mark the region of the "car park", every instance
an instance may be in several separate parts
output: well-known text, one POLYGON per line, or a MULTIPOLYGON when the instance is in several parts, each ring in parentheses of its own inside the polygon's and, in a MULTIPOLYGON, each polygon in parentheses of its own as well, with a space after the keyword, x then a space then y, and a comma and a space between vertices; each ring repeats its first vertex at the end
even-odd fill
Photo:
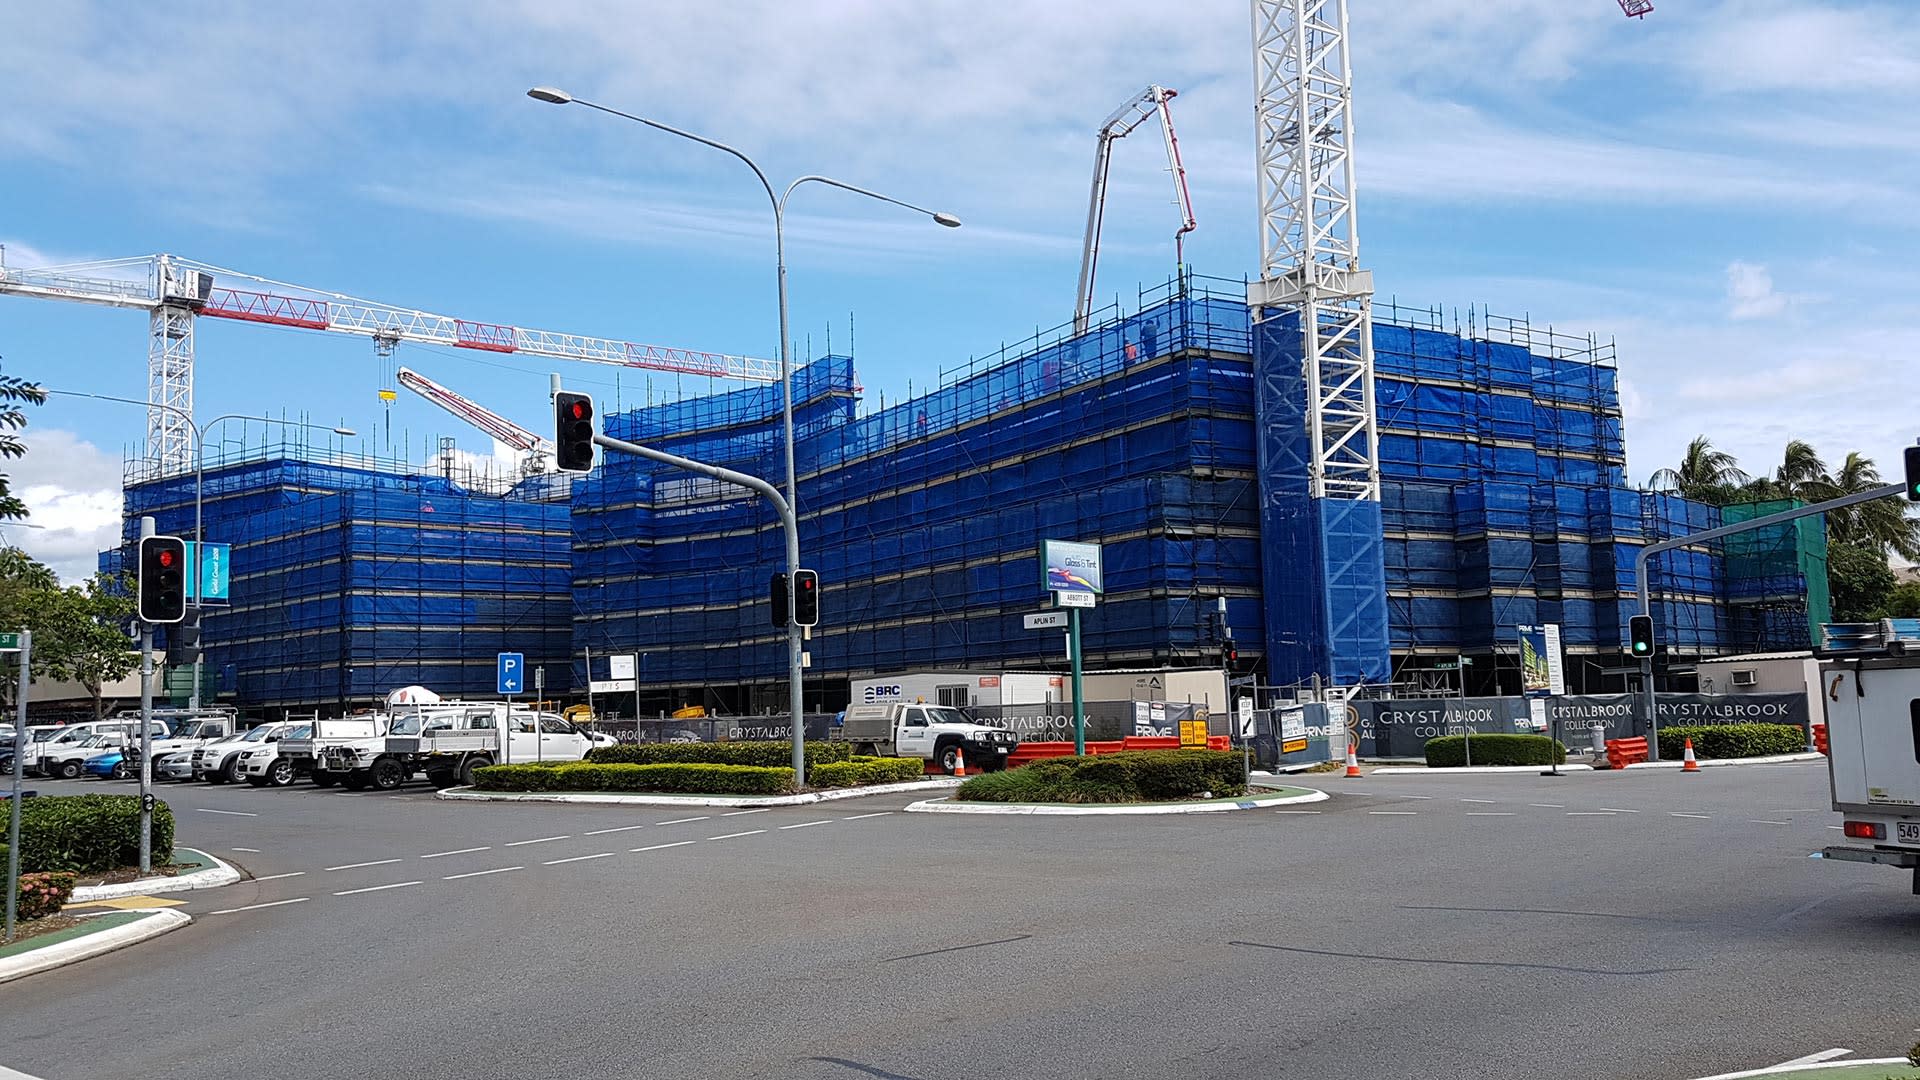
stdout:
MULTIPOLYGON (((138 731, 138 720, 111 719, 85 722, 57 727, 44 738, 31 740, 25 745, 22 766, 27 775, 58 776, 69 760, 73 762, 69 777, 79 775, 84 758, 73 753, 80 745, 100 732, 111 731, 125 733, 138 731)), ((168 730, 164 723, 156 720, 155 737, 164 737, 168 730)))
POLYGON ((240 771, 243 753, 269 743, 278 743, 286 733, 300 726, 297 722, 282 721, 264 724, 235 735, 203 745, 194 751, 190 759, 184 761, 178 756, 169 758, 165 767, 172 773, 217 784, 241 781, 245 777, 240 771))
POLYGON ((297 758, 282 751, 282 742, 308 739, 312 733, 312 724, 302 723, 285 731, 279 739, 263 739, 259 744, 240 752, 240 759, 234 775, 244 778, 248 784, 258 787, 270 786, 283 787, 291 785, 301 775, 311 769, 311 758, 297 758))

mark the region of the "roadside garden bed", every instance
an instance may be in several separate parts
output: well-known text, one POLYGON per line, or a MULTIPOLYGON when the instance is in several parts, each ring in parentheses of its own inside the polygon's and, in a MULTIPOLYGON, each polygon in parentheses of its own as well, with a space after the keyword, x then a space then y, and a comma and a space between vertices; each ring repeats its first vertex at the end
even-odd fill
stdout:
POLYGON ((1468 736, 1459 735, 1444 736, 1428 740, 1424 746, 1427 766, 1431 768, 1499 766, 1545 766, 1566 763, 1566 747, 1549 736, 1526 734, 1489 733, 1472 735, 1469 760, 1468 736))
POLYGON ((1193 749, 1124 752, 1077 757, 1050 758, 968 779, 954 792, 956 801, 1049 804, 1139 804, 1193 802, 1242 796, 1247 792, 1243 756, 1231 752, 1193 749))
MULTIPOLYGON (((41 796, 21 801, 20 876, 16 897, 17 939, 77 928, 79 919, 59 913, 78 886, 137 879, 140 842, 140 806, 138 796, 97 794, 70 796, 41 796)), ((158 802, 153 813, 152 852, 153 861, 172 870, 174 820, 167 804, 158 802)), ((8 857, 7 845, 0 842, 0 867, 8 857)), ((190 865, 176 868, 180 872, 201 867, 190 865)))
POLYGON ((1662 759, 1678 760, 1683 756, 1685 740, 1691 738, 1697 758, 1723 759, 1797 754, 1806 750, 1808 735, 1802 726, 1789 724, 1744 723, 1738 724, 1662 727, 1659 732, 1659 751, 1662 759))
POLYGON ((804 790, 796 784, 789 743, 773 742, 699 744, 658 744, 612 747, 593 751, 586 762, 489 766, 475 771, 475 790, 491 792, 599 792, 735 796, 776 796, 814 789, 863 787, 920 780, 924 764, 918 759, 855 757, 844 744, 807 743, 808 784, 804 790))

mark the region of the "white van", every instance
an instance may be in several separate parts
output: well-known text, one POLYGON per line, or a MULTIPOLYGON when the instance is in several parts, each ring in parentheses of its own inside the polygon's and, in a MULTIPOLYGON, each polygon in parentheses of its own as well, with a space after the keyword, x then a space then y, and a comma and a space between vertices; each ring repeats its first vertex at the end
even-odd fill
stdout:
MULTIPOLYGON (((139 720, 114 719, 79 723, 60 727, 55 734, 28 743, 21 764, 27 774, 72 778, 80 775, 86 758, 106 748, 124 747, 131 736, 137 741, 139 720)), ((152 739, 164 739, 170 731, 164 722, 155 719, 150 729, 152 739)))

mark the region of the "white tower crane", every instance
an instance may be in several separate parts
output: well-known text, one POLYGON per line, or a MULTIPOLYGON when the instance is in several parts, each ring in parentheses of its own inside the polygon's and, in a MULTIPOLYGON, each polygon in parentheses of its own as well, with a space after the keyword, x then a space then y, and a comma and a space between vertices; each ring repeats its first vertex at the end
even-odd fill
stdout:
POLYGON ((1150 84, 1145 91, 1114 111, 1099 129, 1074 319, 1076 334, 1088 329, 1113 144, 1153 116, 1158 115, 1174 184, 1176 204, 1181 211, 1181 225, 1175 234, 1177 267, 1184 267, 1183 238, 1197 226, 1169 103, 1178 91, 1150 84))
POLYGON ((195 323, 203 316, 355 335, 372 339, 378 348, 389 350, 399 341, 771 383, 780 380, 776 361, 466 320, 372 302, 220 268, 167 254, 30 269, 7 268, 0 248, 0 293, 138 309, 150 312, 148 372, 148 438, 150 459, 160 475, 192 471, 193 449, 187 416, 192 415, 195 323), (230 288, 232 280, 252 288, 230 288))
POLYGON ((1261 242, 1261 275, 1249 287, 1249 302, 1258 321, 1277 311, 1298 314, 1302 336, 1310 446, 1310 494, 1316 498, 1379 500, 1379 479, 1371 320, 1372 274, 1360 268, 1352 152, 1352 94, 1345 0, 1252 0, 1261 242))
POLYGON ((403 386, 502 443, 522 452, 526 457, 526 472, 541 471, 541 460, 553 457, 555 450, 553 443, 519 426, 479 404, 405 367, 397 369, 397 381, 403 386))

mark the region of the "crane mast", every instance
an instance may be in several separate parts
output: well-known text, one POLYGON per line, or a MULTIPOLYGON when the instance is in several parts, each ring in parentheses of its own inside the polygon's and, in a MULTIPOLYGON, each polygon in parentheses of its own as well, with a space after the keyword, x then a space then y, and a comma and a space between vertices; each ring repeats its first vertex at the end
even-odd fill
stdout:
POLYGON ((1175 201, 1181 212, 1181 224, 1175 233, 1176 267, 1184 267, 1183 237, 1197 227, 1186 175, 1168 102, 1178 94, 1172 89, 1150 84, 1145 91, 1115 110, 1099 128, 1074 320, 1076 334, 1088 329, 1113 144, 1152 117, 1158 115, 1175 191, 1175 201))
POLYGON ((162 475, 190 471, 193 461, 194 340, 198 318, 211 317, 366 337, 384 351, 406 342, 769 383, 780 380, 777 361, 461 319, 295 286, 166 254, 30 269, 6 267, 0 248, 0 294, 145 310, 149 313, 148 388, 148 442, 150 459, 162 475))

